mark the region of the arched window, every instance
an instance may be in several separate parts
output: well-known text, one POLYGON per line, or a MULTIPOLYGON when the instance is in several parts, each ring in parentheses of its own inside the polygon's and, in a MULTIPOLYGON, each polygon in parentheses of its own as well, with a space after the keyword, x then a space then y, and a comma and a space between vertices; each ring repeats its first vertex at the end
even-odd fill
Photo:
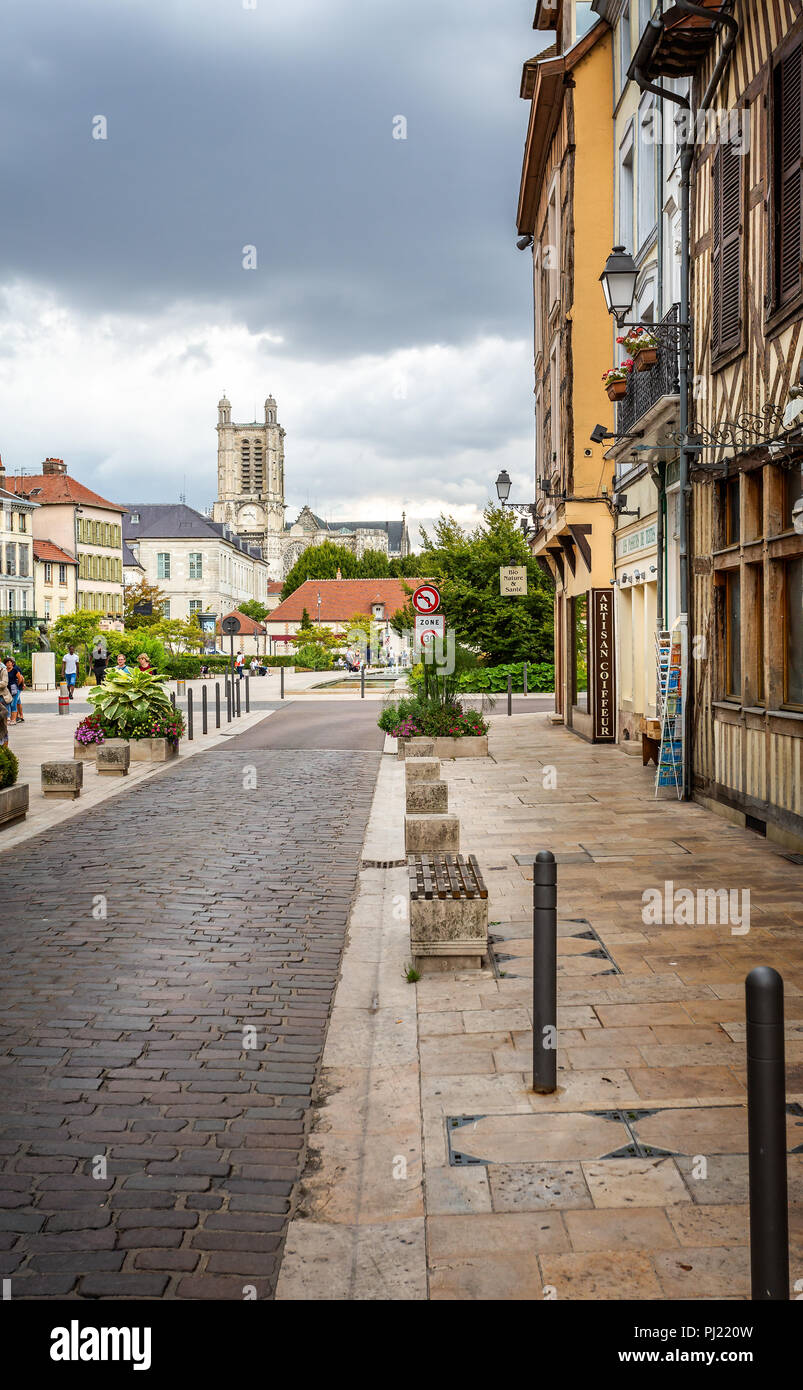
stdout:
POLYGON ((246 492, 251 490, 251 467, 250 442, 246 440, 242 442, 241 451, 241 491, 246 492))
POLYGON ((257 492, 262 492, 264 485, 263 454, 263 447, 261 442, 255 442, 254 448, 253 471, 252 476, 253 490, 257 492))

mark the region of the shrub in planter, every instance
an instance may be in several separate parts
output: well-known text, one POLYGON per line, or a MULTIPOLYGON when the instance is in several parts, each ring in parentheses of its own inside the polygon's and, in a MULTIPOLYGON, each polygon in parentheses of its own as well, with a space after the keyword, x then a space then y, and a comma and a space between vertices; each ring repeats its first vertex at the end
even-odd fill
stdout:
POLYGON ((6 746, 0 746, 0 790, 16 785, 18 774, 18 760, 14 753, 6 746))
MULTIPOLYGON (((113 737, 127 739, 134 736, 133 731, 160 719, 173 723, 177 714, 159 677, 151 672, 137 669, 127 673, 115 670, 109 671, 103 684, 89 691, 87 696, 107 738, 113 737)), ((139 733, 139 737, 168 736, 139 733)))
POLYGON ((185 730, 185 722, 183 712, 171 706, 171 715, 147 716, 133 725, 127 736, 131 741, 138 741, 144 739, 166 739, 171 743, 177 743, 184 734, 185 730))

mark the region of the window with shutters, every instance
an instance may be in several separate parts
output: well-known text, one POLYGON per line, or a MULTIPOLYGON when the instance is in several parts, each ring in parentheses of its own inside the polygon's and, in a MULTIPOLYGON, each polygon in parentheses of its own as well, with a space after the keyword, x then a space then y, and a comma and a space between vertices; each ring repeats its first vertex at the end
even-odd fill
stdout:
POLYGON ((773 307, 781 310, 800 295, 803 246, 801 231, 801 173, 803 165, 803 51, 799 46, 777 65, 774 76, 773 107, 774 185, 773 288, 773 307))
POLYGON ((743 299, 742 276, 743 252, 742 244, 743 170, 744 160, 735 144, 725 141, 718 146, 713 163, 712 304, 712 330, 711 337, 712 359, 740 347, 742 342, 742 303, 743 299))

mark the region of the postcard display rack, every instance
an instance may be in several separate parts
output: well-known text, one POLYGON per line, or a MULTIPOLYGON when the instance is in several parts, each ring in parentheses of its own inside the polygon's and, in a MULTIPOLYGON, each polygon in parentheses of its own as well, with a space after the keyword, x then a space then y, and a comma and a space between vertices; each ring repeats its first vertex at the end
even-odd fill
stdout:
POLYGON ((678 620, 669 631, 659 631, 656 636, 658 711, 661 725, 661 738, 655 788, 656 798, 661 790, 672 788, 680 800, 684 791, 684 715, 686 699, 687 669, 687 629, 684 620, 678 620))

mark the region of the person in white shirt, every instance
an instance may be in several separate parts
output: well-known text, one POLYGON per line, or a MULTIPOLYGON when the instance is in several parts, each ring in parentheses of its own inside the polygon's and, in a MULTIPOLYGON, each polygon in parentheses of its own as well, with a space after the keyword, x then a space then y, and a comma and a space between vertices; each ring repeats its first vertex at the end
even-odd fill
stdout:
POLYGON ((62 658, 62 673, 68 687, 69 698, 72 700, 74 696, 74 690, 76 683, 80 662, 72 644, 70 644, 67 651, 62 658))

